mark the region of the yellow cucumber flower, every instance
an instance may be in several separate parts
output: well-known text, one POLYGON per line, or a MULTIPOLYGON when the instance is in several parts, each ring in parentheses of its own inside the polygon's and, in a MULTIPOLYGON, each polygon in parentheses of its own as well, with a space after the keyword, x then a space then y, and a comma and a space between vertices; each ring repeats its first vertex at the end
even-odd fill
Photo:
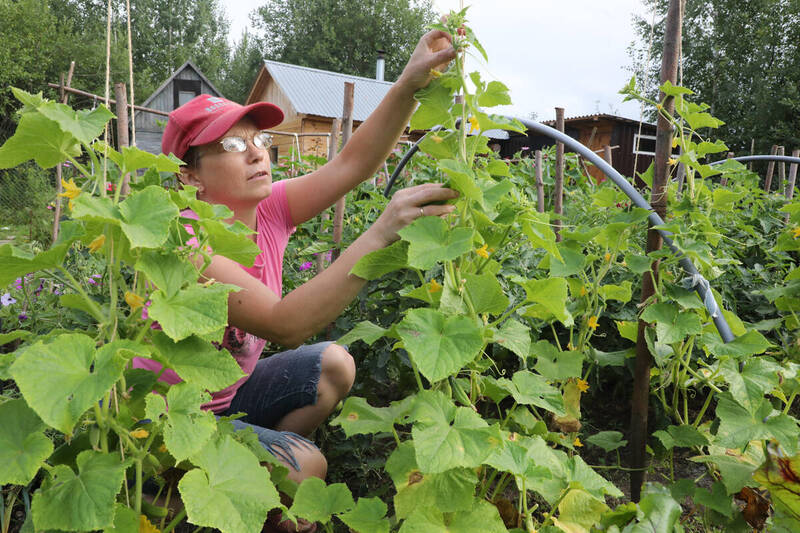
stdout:
POLYGON ((438 292, 442 290, 442 285, 438 283, 434 278, 430 282, 430 287, 429 289, 430 293, 434 293, 438 292))
POLYGON ((138 528, 139 533, 160 533, 160 530, 156 526, 152 524, 144 514, 141 514, 139 518, 139 530, 138 528))
POLYGON ((126 291, 124 297, 125 300, 131 308, 134 311, 139 308, 144 304, 144 299, 136 294, 126 291))
POLYGON ((141 428, 133 430, 128 433, 131 437, 139 439, 146 438, 149 436, 149 432, 145 429, 141 428))
POLYGON ((437 78, 441 77, 442 74, 443 73, 433 68, 429 70, 432 77, 437 78))
POLYGON ((68 198, 69 199, 73 199, 78 197, 82 191, 75 183, 73 178, 70 178, 69 182, 65 181, 62 177, 61 181, 64 192, 60 193, 59 196, 68 198))
POLYGON ((800 237, 800 227, 796 227, 792 229, 793 238, 796 239, 799 237, 800 237))
POLYGON ((610 253, 608 252, 607 251, 604 255, 604 258, 605 262, 610 262, 612 257, 610 253))
POLYGON ((472 133, 475 131, 479 130, 479 124, 477 118, 474 116, 470 116, 468 120, 468 121, 470 125, 470 132, 468 133, 472 133))
POLYGON ((573 446, 578 447, 583 447, 583 444, 577 436, 573 442, 573 446))
POLYGON ((104 245, 106 238, 104 234, 101 234, 94 239, 89 245, 88 247, 91 252, 97 252, 104 245))
POLYGON ((598 326, 598 317, 595 315, 593 315, 589 318, 588 323, 588 327, 592 329, 592 332, 596 330, 598 326))
POLYGON ((583 393, 587 392, 589 390, 589 386, 587 381, 582 379, 578 379, 576 384, 578 389, 583 393))
POLYGON ((484 244, 483 246, 475 250, 476 253, 481 257, 488 259, 489 257, 488 248, 488 244, 484 244))

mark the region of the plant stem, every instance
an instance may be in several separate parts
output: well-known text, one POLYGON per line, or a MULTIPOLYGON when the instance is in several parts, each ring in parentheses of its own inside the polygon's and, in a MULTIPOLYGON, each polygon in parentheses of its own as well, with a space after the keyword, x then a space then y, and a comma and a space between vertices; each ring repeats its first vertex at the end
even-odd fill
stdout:
POLYGON ((103 315, 101 310, 97 304, 92 300, 73 276, 62 266, 57 267, 64 275, 73 287, 83 298, 86 303, 90 313, 99 323, 103 323, 107 319, 103 315))
POLYGON ((699 427, 703 417, 711 402, 712 396, 711 392, 709 392, 703 405, 700 411, 697 416, 693 425, 695 427, 699 427))
POLYGON ((186 515, 186 511, 185 507, 180 510, 177 514, 162 531, 162 533, 168 533, 174 529, 183 519, 186 515))
POLYGON ((795 391, 790 396, 783 410, 783 414, 788 414, 789 411, 798 393, 799 392, 795 391))
POLYGON ((418 387, 421 392, 425 390, 421 378, 418 368, 416 364, 410 354, 408 354, 410 364, 411 364, 418 387))
POLYGON ((75 166, 75 168, 85 176, 88 178, 92 178, 92 173, 90 172, 82 165, 73 158, 68 156, 67 158, 70 162, 71 164, 75 166))
POLYGON ((142 459, 138 457, 135 461, 135 510, 137 514, 141 514, 142 492, 142 459))

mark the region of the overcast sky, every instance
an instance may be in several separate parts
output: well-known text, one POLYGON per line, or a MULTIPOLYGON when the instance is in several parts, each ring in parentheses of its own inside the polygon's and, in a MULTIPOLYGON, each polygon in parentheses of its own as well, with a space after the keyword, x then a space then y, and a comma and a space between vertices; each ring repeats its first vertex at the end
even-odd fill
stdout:
MULTIPOLYGON (((618 91, 631 77, 631 62, 626 49, 634 38, 632 19, 634 13, 645 14, 640 0, 463 0, 464 5, 469 5, 468 20, 489 56, 488 68, 473 61, 468 70, 481 70, 483 79, 497 79, 510 87, 513 105, 494 108, 496 112, 526 117, 532 112, 537 114, 537 121, 555 118, 554 106, 564 107, 567 117, 601 112, 617 114, 639 120, 639 105, 631 102, 623 103, 618 91)), ((237 40, 249 22, 248 14, 264 0, 222 0, 231 24, 231 40, 237 40)), ((461 0, 433 0, 437 10, 443 13, 459 7, 461 0)))

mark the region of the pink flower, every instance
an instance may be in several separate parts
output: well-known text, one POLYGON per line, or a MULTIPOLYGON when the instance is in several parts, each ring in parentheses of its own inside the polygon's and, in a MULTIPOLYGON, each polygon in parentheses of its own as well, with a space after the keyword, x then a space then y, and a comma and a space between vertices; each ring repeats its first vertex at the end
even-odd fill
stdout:
POLYGON ((107 182, 106 190, 109 192, 113 192, 115 189, 115 184, 110 182, 108 184, 107 182))
POLYGON ((522 146, 521 149, 523 151, 530 150, 530 147, 526 146, 522 146))
POLYGON ((148 308, 151 304, 152 302, 148 299, 144 304, 142 309, 141 316, 142 320, 147 320, 149 316, 148 312, 148 308))
POLYGON ((301 264, 299 268, 300 271, 304 271, 309 269, 313 266, 312 262, 308 261, 301 264))

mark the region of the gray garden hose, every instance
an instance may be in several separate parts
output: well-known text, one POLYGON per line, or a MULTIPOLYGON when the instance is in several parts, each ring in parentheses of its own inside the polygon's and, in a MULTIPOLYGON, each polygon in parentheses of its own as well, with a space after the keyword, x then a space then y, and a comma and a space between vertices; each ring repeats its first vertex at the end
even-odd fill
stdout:
MULTIPOLYGON (((603 159, 573 138, 553 128, 525 119, 517 119, 528 129, 561 142, 572 151, 579 154, 596 166, 622 190, 632 201, 636 206, 650 211, 649 219, 652 225, 657 226, 665 224, 662 219, 632 185, 617 171, 603 159)), ((730 342, 735 338, 723 314, 716 303, 708 281, 700 274, 690 259, 683 254, 675 245, 671 238, 672 233, 668 231, 659 229, 660 234, 667 245, 678 258, 680 264, 689 276, 683 281, 687 289, 694 289, 698 294, 712 318, 719 333, 724 342, 730 342)), ((383 195, 388 196, 393 184, 408 161, 419 148, 422 137, 407 153, 400 162, 388 182, 383 195)), ((787 159, 800 161, 800 159, 783 156, 787 159)))

